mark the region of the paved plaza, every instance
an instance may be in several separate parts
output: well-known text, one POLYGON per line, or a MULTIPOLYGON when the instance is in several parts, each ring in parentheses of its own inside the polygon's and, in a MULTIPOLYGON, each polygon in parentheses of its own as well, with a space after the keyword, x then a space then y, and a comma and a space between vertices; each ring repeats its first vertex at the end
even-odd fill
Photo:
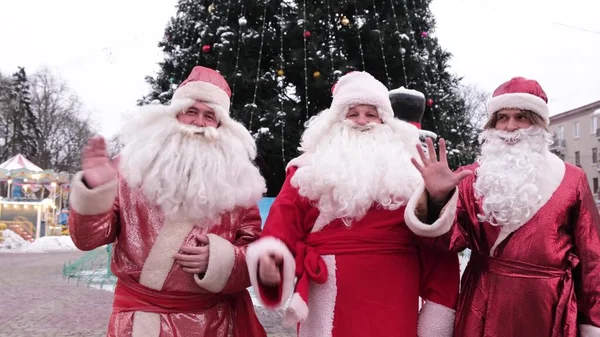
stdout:
MULTIPOLYGON (((20 254, 16 253, 0 253, 0 337, 104 337, 112 305, 112 292, 91 288, 71 282, 62 277, 62 267, 65 262, 75 260, 84 255, 83 251, 64 253, 20 254)), ((281 326, 281 313, 268 311, 257 307, 257 312, 270 337, 295 337, 293 330, 285 329, 281 326)))

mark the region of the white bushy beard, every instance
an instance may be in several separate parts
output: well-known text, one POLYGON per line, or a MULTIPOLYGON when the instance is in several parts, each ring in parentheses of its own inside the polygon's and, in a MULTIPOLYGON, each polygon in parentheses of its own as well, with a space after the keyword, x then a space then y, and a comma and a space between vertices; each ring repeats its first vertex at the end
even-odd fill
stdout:
POLYGON ((346 120, 335 124, 317 144, 314 151, 308 153, 309 163, 298 168, 291 181, 293 187, 298 188, 301 195, 317 203, 321 218, 327 223, 340 217, 348 227, 353 220, 360 220, 375 203, 388 210, 398 209, 405 204, 422 179, 420 174, 409 159, 416 155, 416 150, 410 151, 418 142, 418 136, 415 136, 414 144, 407 144, 404 138, 385 124, 370 124, 364 127, 359 127, 346 120))
POLYGON ((232 211, 236 207, 254 207, 265 191, 265 182, 258 169, 251 160, 242 140, 227 127, 214 128, 210 127, 202 128, 182 124, 156 106, 157 111, 152 111, 143 119, 129 122, 120 137, 125 147, 121 151, 120 172, 129 185, 140 189, 148 201, 160 207, 168 221, 191 221, 202 227, 208 227, 217 222, 224 212, 232 211))
POLYGON ((511 132, 492 129, 485 130, 479 140, 483 142, 481 154, 478 159, 479 167, 476 171, 477 177, 474 184, 475 196, 482 199, 483 214, 479 215, 481 221, 487 221, 491 224, 503 226, 503 230, 513 231, 525 222, 539 206, 541 201, 538 178, 545 162, 548 151, 548 146, 551 142, 551 135, 542 128, 535 126, 511 132))

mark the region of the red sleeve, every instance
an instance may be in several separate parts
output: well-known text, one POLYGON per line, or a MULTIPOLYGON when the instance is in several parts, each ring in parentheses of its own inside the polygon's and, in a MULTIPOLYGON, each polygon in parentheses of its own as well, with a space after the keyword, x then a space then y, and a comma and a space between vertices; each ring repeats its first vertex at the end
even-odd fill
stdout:
POLYGON ((307 232, 304 227, 304 219, 311 206, 306 199, 300 196, 297 189, 291 185, 291 180, 297 168, 293 167, 288 170, 286 179, 279 193, 271 207, 260 239, 249 247, 247 257, 248 267, 253 287, 260 300, 268 307, 275 307, 281 305, 292 293, 295 276, 295 249, 297 242, 303 240, 307 232), (281 266, 282 282, 278 287, 267 287, 260 283, 258 277, 258 263, 261 256, 276 253, 283 255, 283 265, 281 266))
POLYGON ((431 248, 421 245, 420 250, 421 274, 420 297, 427 301, 431 301, 453 310, 455 310, 457 304, 459 291, 460 277, 460 271, 458 254, 454 252, 448 252, 431 248))
POLYGON ((228 239, 214 233, 207 234, 210 250, 208 267, 205 273, 194 276, 196 283, 204 289, 214 293, 235 294, 245 289, 250 285, 250 281, 246 261, 247 246, 259 238, 261 231, 261 220, 258 208, 255 206, 245 210, 232 225, 235 231, 235 237, 228 239))
POLYGON ((449 337, 453 336, 455 315, 458 298, 460 273, 458 257, 456 253, 432 249, 421 245, 419 254, 421 264, 420 287, 420 296, 425 302, 419 313, 418 322, 418 336, 432 336, 449 337))
POLYGON ((262 236, 265 237, 269 236, 277 238, 285 243, 288 248, 293 250, 297 242, 303 239, 306 234, 303 228, 304 218, 308 210, 307 209, 308 204, 304 198, 300 196, 297 189, 291 185, 291 180, 297 168, 293 167, 288 170, 286 179, 278 195, 274 201, 271 207, 265 223, 262 236))
POLYGON ((119 220, 118 183, 117 179, 106 184, 92 189, 87 188, 82 181, 82 173, 80 172, 73 177, 72 186, 72 190, 70 200, 71 214, 68 220, 69 233, 76 247, 81 250, 88 251, 115 241, 120 225, 119 220))
MULTIPOLYGON (((427 238, 421 241, 426 242, 439 249, 460 252, 470 247, 470 237, 469 233, 473 230, 473 225, 470 217, 469 210, 475 206, 468 203, 473 203, 473 189, 474 175, 464 179, 459 183, 457 191, 456 211, 449 231, 438 237, 434 238, 427 238)), ((471 170, 476 169, 472 166, 460 167, 454 173, 460 172, 466 169, 471 170)), ((441 213, 448 212, 445 208, 441 213)))
POLYGON ((246 256, 247 246, 251 243, 257 240, 260 236, 262 223, 258 207, 254 207, 249 209, 245 212, 238 229, 236 233, 236 240, 233 242, 235 254, 235 262, 231 272, 231 274, 223 290, 223 293, 236 293, 250 287, 250 281, 246 261, 246 256))
MULTIPOLYGON (((467 248, 470 248, 469 241, 470 238, 468 233, 471 232, 473 227, 470 216, 468 212, 469 206, 468 204, 469 196, 473 197, 473 185, 475 176, 473 172, 473 175, 464 179, 461 182, 458 187, 458 196, 456 216, 451 230, 444 236, 448 243, 448 248, 453 251, 460 252, 467 248)), ((475 167, 462 167, 457 169, 456 173, 460 172, 466 169, 471 169, 474 173, 475 167)))

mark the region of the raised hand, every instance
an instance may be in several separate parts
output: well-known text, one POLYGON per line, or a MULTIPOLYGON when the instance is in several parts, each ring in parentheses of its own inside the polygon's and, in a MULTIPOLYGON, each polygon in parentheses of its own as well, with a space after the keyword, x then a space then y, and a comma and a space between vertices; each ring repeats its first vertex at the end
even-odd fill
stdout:
POLYGON ((209 257, 209 238, 204 235, 198 238, 198 242, 203 245, 199 247, 182 246, 180 250, 186 254, 178 253, 174 255, 175 262, 182 266, 183 271, 193 274, 200 274, 205 273, 208 267, 209 257))
POLYGON ((467 170, 456 173, 452 172, 448 166, 446 144, 444 139, 440 139, 439 144, 439 161, 438 159, 431 138, 427 138, 426 143, 429 150, 426 156, 421 145, 417 145, 417 150, 419 154, 422 164, 418 162, 414 157, 411 160, 413 164, 421 174, 424 180, 425 186, 430 198, 433 202, 441 205, 446 203, 450 194, 460 182, 464 178, 472 174, 472 172, 467 170))
POLYGON ((280 268, 283 261, 283 256, 279 254, 273 254, 271 255, 265 255, 260 258, 259 263, 259 281, 266 286, 278 286, 281 282, 280 268))
POLYGON ((106 143, 103 137, 94 137, 89 140, 87 145, 84 149, 82 157, 82 161, 83 175, 85 182, 89 188, 94 188, 109 182, 117 178, 117 170, 111 165, 107 148, 106 143))

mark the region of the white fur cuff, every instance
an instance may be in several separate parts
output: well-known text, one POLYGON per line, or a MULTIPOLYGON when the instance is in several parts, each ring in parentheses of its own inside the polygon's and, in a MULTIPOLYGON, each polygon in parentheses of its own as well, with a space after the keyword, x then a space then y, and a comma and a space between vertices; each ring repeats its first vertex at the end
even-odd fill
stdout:
POLYGON ((286 245, 280 240, 274 237, 264 237, 249 245, 247 250, 246 257, 251 283, 255 293, 258 295, 260 301, 263 302, 263 301, 260 291, 260 285, 258 281, 258 266, 260 258, 263 256, 275 253, 280 253, 283 257, 283 274, 282 295, 281 302, 275 306, 279 306, 285 303, 288 298, 292 295, 295 276, 295 260, 292 254, 286 245))
POLYGON ((417 332, 417 337, 452 337, 454 328, 455 310, 449 308, 431 301, 427 301, 419 314, 417 332))
POLYGON ((579 325, 579 330, 581 337, 600 337, 600 327, 598 327, 586 324, 581 324, 583 325, 579 325))
POLYGON ((161 326, 160 315, 157 313, 151 313, 147 312, 135 311, 133 318, 133 324, 131 337, 159 337, 161 330, 160 324, 161 326))
POLYGON ((295 293, 292 297, 283 318, 283 325, 286 327, 292 327, 300 322, 304 322, 308 316, 308 306, 298 293, 295 293))
POLYGON ((70 202, 73 210, 82 215, 98 215, 112 210, 117 194, 117 186, 118 180, 116 179, 96 188, 90 189, 85 186, 83 182, 83 172, 79 171, 72 179, 72 189, 70 197, 70 202))
POLYGON ((213 234, 208 234, 207 236, 209 240, 209 261, 207 271, 201 280, 196 273, 193 277, 199 286, 213 293, 218 293, 222 291, 228 281, 235 263, 235 250, 233 244, 220 236, 213 234))
POLYGON ((458 197, 458 188, 456 188, 451 198, 442 210, 438 219, 432 224, 425 224, 417 217, 416 212, 417 206, 419 201, 425 192, 424 184, 421 184, 415 191, 409 200, 405 209, 405 221, 408 227, 417 235, 425 237, 437 237, 446 234, 451 228, 455 219, 458 197))

